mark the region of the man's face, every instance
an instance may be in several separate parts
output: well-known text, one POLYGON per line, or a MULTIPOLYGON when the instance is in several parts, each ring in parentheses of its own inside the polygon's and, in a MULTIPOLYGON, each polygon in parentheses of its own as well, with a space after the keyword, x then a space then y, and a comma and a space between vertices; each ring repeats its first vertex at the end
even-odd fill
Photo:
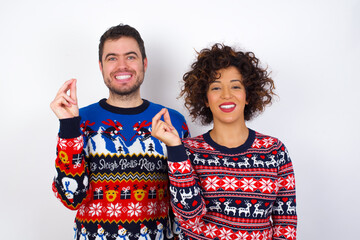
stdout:
POLYGON ((99 61, 100 68, 106 85, 112 94, 123 96, 128 96, 139 93, 141 85, 144 79, 144 75, 147 67, 147 59, 142 60, 142 56, 138 44, 135 39, 128 37, 122 37, 115 40, 106 40, 104 44, 102 59, 102 63, 99 61))

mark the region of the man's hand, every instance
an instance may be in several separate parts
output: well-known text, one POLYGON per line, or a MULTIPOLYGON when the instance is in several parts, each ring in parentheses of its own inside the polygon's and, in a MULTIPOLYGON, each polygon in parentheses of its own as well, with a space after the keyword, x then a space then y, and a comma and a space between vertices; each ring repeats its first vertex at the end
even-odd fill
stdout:
POLYGON ((59 119, 63 119, 76 117, 79 116, 79 110, 77 101, 76 88, 76 79, 71 79, 67 81, 66 81, 62 87, 59 90, 55 98, 51 103, 50 106, 52 110, 59 119), (70 91, 70 95, 67 94, 68 91, 70 91))
POLYGON ((158 113, 153 117, 152 122, 152 130, 151 135, 163 142, 168 146, 174 146, 181 145, 181 140, 178 133, 174 127, 173 128, 168 110, 165 108, 158 113), (164 116, 164 121, 160 120, 161 116, 164 116))

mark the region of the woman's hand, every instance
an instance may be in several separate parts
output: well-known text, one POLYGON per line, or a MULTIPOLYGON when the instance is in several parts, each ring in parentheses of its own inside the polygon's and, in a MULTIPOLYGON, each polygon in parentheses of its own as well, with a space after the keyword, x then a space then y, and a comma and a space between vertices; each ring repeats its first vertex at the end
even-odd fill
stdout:
POLYGON ((168 146, 174 146, 181 145, 181 140, 178 133, 174 127, 173 128, 168 110, 164 107, 160 112, 155 115, 152 120, 152 130, 151 135, 163 142, 168 146), (159 119, 163 116, 164 117, 164 121, 163 121, 159 119))

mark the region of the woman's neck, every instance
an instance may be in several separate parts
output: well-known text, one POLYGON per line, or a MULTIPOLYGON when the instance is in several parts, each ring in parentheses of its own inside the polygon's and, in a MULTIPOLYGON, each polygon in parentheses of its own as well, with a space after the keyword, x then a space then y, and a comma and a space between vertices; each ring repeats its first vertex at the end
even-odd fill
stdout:
POLYGON ((215 124, 214 122, 214 128, 210 131, 210 135, 213 141, 222 146, 224 146, 228 148, 233 148, 238 147, 245 143, 249 135, 249 130, 246 126, 245 124, 237 125, 236 126, 232 125, 220 124, 215 124))

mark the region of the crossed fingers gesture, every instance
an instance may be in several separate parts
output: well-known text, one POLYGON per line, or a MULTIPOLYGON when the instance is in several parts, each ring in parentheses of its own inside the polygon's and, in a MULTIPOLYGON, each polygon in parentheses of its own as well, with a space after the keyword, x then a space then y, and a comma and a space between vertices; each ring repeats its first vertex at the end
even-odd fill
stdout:
POLYGON ((71 118, 79 116, 79 109, 77 101, 76 88, 76 79, 71 79, 67 81, 63 84, 63 85, 59 90, 55 98, 51 103, 50 106, 52 110, 59 119, 71 118))
POLYGON ((163 142, 168 146, 174 146, 181 145, 181 140, 177 131, 174 127, 171 122, 171 119, 168 110, 164 107, 160 112, 155 115, 152 120, 152 130, 151 135, 163 142), (164 121, 160 120, 163 115, 164 121))

